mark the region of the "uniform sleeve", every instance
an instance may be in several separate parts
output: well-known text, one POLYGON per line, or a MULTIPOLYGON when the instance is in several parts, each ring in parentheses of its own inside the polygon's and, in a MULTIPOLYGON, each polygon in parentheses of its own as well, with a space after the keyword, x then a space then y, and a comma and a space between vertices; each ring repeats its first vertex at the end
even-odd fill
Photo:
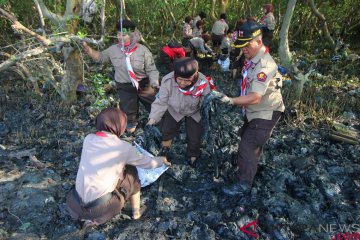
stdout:
POLYGON ((206 88, 205 87, 204 91, 201 96, 200 102, 200 106, 202 106, 205 96, 207 95, 212 91, 210 87, 210 83, 208 81, 206 88))
MULTIPOLYGON (((160 87, 159 93, 157 95, 155 101, 152 103, 151 107, 151 111, 149 117, 149 118, 154 119, 156 123, 160 121, 162 117, 168 108, 169 94, 170 96, 169 85, 171 83, 162 83, 160 87)), ((172 80, 167 80, 170 81, 172 80)))
POLYGON ((149 169, 150 168, 155 168, 159 167, 163 165, 163 162, 162 157, 150 157, 143 154, 138 151, 135 146, 130 146, 128 151, 127 152, 127 164, 140 167, 143 168, 149 169))
POLYGON ((227 23, 225 23, 225 30, 224 34, 226 35, 228 30, 229 30, 229 27, 227 23))
POLYGON ((266 61, 262 59, 260 65, 262 67, 257 68, 254 73, 254 78, 252 82, 251 92, 255 92, 261 95, 262 96, 264 95, 268 87, 271 80, 275 75, 277 71, 277 65, 274 63, 269 62, 271 61, 266 61))
POLYGON ((152 55, 150 51, 145 47, 145 54, 144 58, 145 62, 145 71, 148 76, 150 81, 150 85, 153 87, 158 87, 159 85, 159 73, 157 69, 152 55))
POLYGON ((268 15, 264 20, 265 24, 269 30, 274 30, 275 28, 275 19, 273 15, 268 15))
POLYGON ((200 40, 201 41, 199 45, 199 47, 202 53, 207 54, 205 53, 209 53, 208 52, 206 49, 205 43, 203 39, 201 37, 200 40))
POLYGON ((101 54, 99 62, 104 63, 106 63, 110 61, 110 54, 111 50, 109 49, 112 47, 110 47, 101 52, 101 54))

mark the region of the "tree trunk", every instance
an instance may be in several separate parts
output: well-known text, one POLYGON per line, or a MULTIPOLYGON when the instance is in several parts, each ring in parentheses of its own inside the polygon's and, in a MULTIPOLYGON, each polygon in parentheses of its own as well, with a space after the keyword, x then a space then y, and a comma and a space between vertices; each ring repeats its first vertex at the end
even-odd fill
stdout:
POLYGON ((212 20, 216 21, 217 19, 215 12, 215 10, 216 0, 212 0, 211 5, 211 15, 210 13, 212 20))
POLYGON ((65 74, 61 82, 61 96, 65 102, 65 103, 70 104, 74 103, 77 99, 76 92, 78 84, 82 82, 83 78, 83 68, 78 66, 82 66, 82 59, 79 51, 77 48, 69 47, 63 47, 63 53, 64 57, 66 66, 65 74))
POLYGON ((101 33, 101 37, 100 41, 102 42, 104 40, 105 36, 105 7, 106 1, 104 0, 102 0, 102 6, 100 15, 101 23, 101 29, 102 29, 101 33))
POLYGON ((193 0, 192 16, 195 16, 196 15, 197 1, 198 0, 193 0))
POLYGON ((228 0, 220 0, 220 15, 222 13, 226 13, 226 12, 228 5, 228 0))
POLYGON ((330 34, 327 25, 326 20, 323 14, 318 11, 315 6, 314 0, 308 0, 312 13, 317 17, 320 22, 322 30, 324 36, 326 41, 330 44, 332 49, 335 49, 335 43, 330 34))
POLYGON ((287 69, 289 73, 292 77, 292 83, 291 88, 292 86, 293 92, 292 99, 289 98, 290 104, 295 104, 299 99, 301 95, 303 90, 303 86, 306 80, 305 76, 301 73, 299 69, 292 63, 292 57, 289 49, 288 38, 288 34, 292 16, 296 5, 296 0, 289 0, 288 2, 287 9, 283 21, 280 32, 280 45, 278 50, 280 59, 281 65, 287 69))
POLYGON ((292 16, 295 8, 296 2, 296 0, 289 0, 286 12, 282 22, 280 33, 279 35, 280 41, 278 52, 280 59, 281 65, 287 69, 291 69, 291 65, 292 57, 289 48, 288 34, 292 16))

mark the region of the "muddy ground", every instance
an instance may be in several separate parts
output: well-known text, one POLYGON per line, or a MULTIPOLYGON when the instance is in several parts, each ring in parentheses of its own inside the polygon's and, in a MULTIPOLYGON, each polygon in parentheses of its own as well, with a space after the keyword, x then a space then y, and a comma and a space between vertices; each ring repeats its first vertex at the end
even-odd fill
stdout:
MULTIPOLYGON (((339 233, 359 232, 360 166, 360 146, 334 142, 328 138, 329 123, 308 118, 298 121, 295 113, 289 111, 286 119, 280 122, 267 145, 250 197, 245 198, 227 197, 222 192, 220 187, 235 180, 235 168, 232 163, 236 155, 238 138, 237 133, 242 123, 239 109, 218 104, 214 104, 212 121, 216 150, 215 156, 220 162, 220 177, 214 180, 214 162, 204 144, 199 168, 193 169, 187 165, 184 158, 184 133, 178 136, 172 149, 173 156, 173 166, 160 180, 142 190, 142 204, 148 207, 142 219, 135 221, 131 220, 127 209, 112 221, 92 229, 82 229, 82 223, 71 220, 64 211, 63 206, 66 194, 74 184, 83 140, 87 134, 95 130, 89 109, 90 104, 87 94, 80 95, 78 103, 70 108, 63 105, 56 93, 50 90, 42 97, 33 95, 30 84, 10 75, 1 75, 0 148, 0 239, 256 239, 252 235, 242 232, 239 228, 258 219, 257 226, 255 233, 259 239, 329 239, 339 233), (340 229, 343 225, 348 229, 340 229)), ((335 120, 360 131, 359 109, 347 109, 335 120)), ((227 74, 214 74, 220 89, 234 97, 237 93, 237 83, 229 80, 227 74)), ((356 92, 352 97, 359 98, 360 89, 351 89, 356 92)), ((140 126, 144 126, 147 115, 140 119, 140 126)), ((141 127, 136 134, 141 134, 141 127)))

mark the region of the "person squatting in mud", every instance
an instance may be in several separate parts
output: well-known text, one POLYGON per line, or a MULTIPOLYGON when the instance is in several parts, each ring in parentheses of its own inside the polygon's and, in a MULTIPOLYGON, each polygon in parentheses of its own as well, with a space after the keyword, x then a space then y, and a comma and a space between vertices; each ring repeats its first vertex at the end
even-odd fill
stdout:
POLYGON ((185 120, 186 137, 187 146, 186 153, 189 166, 196 167, 197 161, 200 155, 200 150, 202 131, 202 125, 200 112, 201 104, 204 98, 211 90, 210 82, 202 73, 198 72, 198 62, 192 58, 185 57, 174 61, 174 71, 163 77, 159 93, 152 105, 148 123, 147 124, 152 125, 161 121, 160 126, 163 138, 162 145, 162 155, 168 156, 172 140, 177 134, 183 120, 185 120))
POLYGON ((130 200, 133 214, 133 219, 137 219, 141 217, 140 202, 140 184, 137 172, 136 166, 143 168, 157 168, 164 164, 171 165, 166 159, 166 157, 148 157, 138 152, 132 144, 120 139, 120 137, 125 131, 127 119, 126 114, 119 109, 109 107, 101 111, 97 116, 95 121, 97 132, 87 135, 84 140, 80 163, 76 178, 76 186, 67 194, 66 205, 67 209, 72 218, 76 220, 85 220, 86 226, 93 226, 105 223, 116 215, 120 213, 126 202, 130 200))
POLYGON ((115 82, 116 82, 121 109, 126 113, 128 118, 127 127, 127 132, 132 133, 136 130, 137 122, 137 117, 139 109, 139 101, 143 104, 147 111, 150 111, 152 103, 155 99, 156 90, 159 88, 159 73, 155 65, 153 57, 148 48, 138 42, 139 40, 139 34, 134 23, 128 20, 122 20, 122 30, 119 23, 117 24, 118 38, 118 44, 113 45, 101 52, 95 50, 90 47, 83 41, 83 47, 89 56, 95 60, 103 63, 111 61, 115 70, 115 82))
POLYGON ((275 62, 269 53, 268 48, 263 45, 261 27, 255 21, 248 21, 239 28, 243 31, 243 36, 238 38, 240 46, 247 61, 242 71, 241 92, 240 97, 231 98, 224 96, 221 101, 242 107, 244 119, 244 123, 239 133, 241 137, 238 149, 238 181, 234 184, 223 188, 224 193, 229 195, 244 194, 249 192, 255 176, 258 162, 262 154, 264 145, 270 137, 275 126, 279 120, 285 108, 281 93, 282 79, 275 62))

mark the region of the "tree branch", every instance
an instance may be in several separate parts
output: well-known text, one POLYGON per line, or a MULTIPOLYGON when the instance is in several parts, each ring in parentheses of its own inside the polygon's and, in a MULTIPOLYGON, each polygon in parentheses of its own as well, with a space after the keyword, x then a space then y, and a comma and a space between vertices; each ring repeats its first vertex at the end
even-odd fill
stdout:
POLYGON ((326 20, 323 14, 319 12, 316 8, 314 1, 315 0, 308 0, 308 2, 310 6, 310 8, 313 13, 318 19, 320 22, 322 26, 323 33, 325 38, 329 43, 334 50, 335 47, 335 43, 330 34, 327 25, 326 20))
POLYGON ((34 37, 41 42, 46 46, 48 46, 51 42, 51 41, 47 39, 47 38, 37 34, 24 26, 18 21, 16 17, 2 9, 1 7, 0 9, 0 13, 13 22, 13 23, 12 27, 17 30, 20 30, 25 32, 33 37, 34 37))
POLYGON ((15 64, 19 61, 32 56, 37 55, 38 55, 44 52, 45 48, 41 47, 39 47, 37 48, 31 49, 22 53, 11 57, 7 60, 4 62, 0 64, 0 72, 6 69, 15 64))
POLYGON ((34 3, 38 12, 39 16, 39 20, 41 25, 43 36, 45 35, 45 24, 43 14, 40 6, 38 0, 34 0, 34 3))
POLYGON ((42 0, 39 0, 39 5, 41 9, 41 10, 46 18, 50 19, 51 21, 57 25, 62 26, 63 26, 65 22, 65 18, 54 13, 49 10, 48 9, 45 5, 42 0))

